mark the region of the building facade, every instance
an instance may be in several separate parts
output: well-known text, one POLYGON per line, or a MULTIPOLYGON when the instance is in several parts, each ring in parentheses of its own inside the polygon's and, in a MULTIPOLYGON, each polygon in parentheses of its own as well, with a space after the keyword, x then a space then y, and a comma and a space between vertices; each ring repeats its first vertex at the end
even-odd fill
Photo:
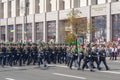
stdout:
MULTIPOLYGON (((80 11, 81 12, 80 17, 81 18, 86 18, 87 22, 86 24, 89 25, 91 19, 93 20, 93 24, 94 26, 98 31, 94 34, 94 38, 97 39, 103 39, 107 41, 115 40, 116 36, 120 36, 120 0, 0 0, 0 39, 6 41, 6 42, 11 41, 15 42, 21 40, 24 42, 24 41, 29 40, 34 42, 40 40, 47 41, 51 39, 53 39, 57 42, 60 42, 64 40, 64 37, 62 31, 62 27, 66 26, 65 25, 65 21, 68 17, 67 15, 71 10, 76 9, 80 11)), ((91 39, 91 35, 89 34, 87 34, 87 40, 90 41, 91 39)))

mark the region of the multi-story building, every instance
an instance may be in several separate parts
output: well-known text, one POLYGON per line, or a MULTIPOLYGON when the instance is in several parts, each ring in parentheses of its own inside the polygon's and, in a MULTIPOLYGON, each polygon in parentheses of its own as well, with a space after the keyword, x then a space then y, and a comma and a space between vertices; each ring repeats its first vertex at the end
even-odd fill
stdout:
MULTIPOLYGON (((120 0, 0 0, 0 39, 6 41, 6 42, 10 41, 14 41, 15 42, 19 40, 24 40, 22 41, 28 40, 32 40, 33 42, 39 40, 47 41, 48 40, 52 38, 54 38, 56 42, 60 42, 63 41, 63 35, 61 29, 61 28, 65 26, 65 21, 68 17, 67 14, 73 9, 77 9, 81 12, 80 17, 82 18, 86 18, 87 22, 87 23, 85 24, 90 23, 91 18, 93 21, 94 27, 99 30, 95 33, 94 37, 97 39, 102 38, 106 40, 106 41, 110 41, 114 39, 116 36, 120 36, 120 0)), ((90 41, 91 37, 89 33, 87 36, 88 41, 90 41)))

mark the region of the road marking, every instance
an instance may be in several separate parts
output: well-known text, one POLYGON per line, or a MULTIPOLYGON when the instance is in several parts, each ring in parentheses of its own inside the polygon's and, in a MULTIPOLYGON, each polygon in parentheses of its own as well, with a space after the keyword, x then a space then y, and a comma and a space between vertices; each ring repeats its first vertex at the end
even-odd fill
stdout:
MULTIPOLYGON (((68 66, 60 65, 47 65, 50 66, 54 66, 62 68, 70 68, 68 66)), ((71 68, 76 69, 78 69, 74 67, 74 66, 71 68)))
POLYGON ((120 61, 112 61, 118 63, 120 62, 120 61))
POLYGON ((116 74, 120 74, 120 72, 112 71, 101 71, 99 72, 109 73, 116 74))
POLYGON ((4 78, 7 80, 14 80, 16 79, 8 78, 4 78))
MULTIPOLYGON (((112 71, 100 71, 98 72, 107 73, 116 74, 120 74, 120 72, 112 71)), ((69 67, 61 65, 51 65, 54 66, 62 68, 69 68, 69 67)), ((73 67, 73 69, 78 69, 74 67, 73 67)), ((85 69, 88 70, 90 69, 85 69)))
POLYGON ((53 73, 53 75, 62 76, 71 78, 82 79, 87 79, 83 77, 81 77, 70 75, 57 73, 53 73))
POLYGON ((56 67, 67 68, 69 68, 67 66, 57 65, 56 66, 56 67))
POLYGON ((18 67, 11 67, 14 69, 21 69, 18 67))

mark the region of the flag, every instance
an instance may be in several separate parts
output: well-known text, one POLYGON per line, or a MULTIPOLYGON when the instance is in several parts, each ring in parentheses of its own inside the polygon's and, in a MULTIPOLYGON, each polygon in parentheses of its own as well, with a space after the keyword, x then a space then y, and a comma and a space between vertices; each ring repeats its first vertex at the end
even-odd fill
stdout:
POLYGON ((77 45, 78 46, 80 46, 80 42, 79 37, 76 37, 77 45))
POLYGON ((14 32, 14 28, 12 27, 9 28, 10 32, 14 32))
POLYGON ((12 27, 10 27, 9 30, 14 30, 14 28, 12 27))
POLYGON ((10 30, 10 32, 14 32, 14 30, 10 30))
POLYGON ((82 46, 84 43, 84 38, 82 36, 79 36, 77 37, 76 38, 78 50, 78 53, 80 53, 82 49, 83 46, 82 46))
POLYGON ((24 32, 24 34, 27 34, 27 32, 24 32))

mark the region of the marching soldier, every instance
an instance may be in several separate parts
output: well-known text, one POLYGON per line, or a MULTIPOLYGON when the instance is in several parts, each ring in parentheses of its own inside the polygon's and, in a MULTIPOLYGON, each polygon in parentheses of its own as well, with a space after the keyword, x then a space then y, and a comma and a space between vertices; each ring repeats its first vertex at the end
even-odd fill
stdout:
POLYGON ((52 50, 51 56, 51 60, 55 65, 56 63, 56 54, 57 50, 55 46, 52 46, 51 50, 52 50))
POLYGON ((13 51, 12 42, 7 48, 6 59, 8 64, 12 67, 13 59, 13 51))
POLYGON ((70 67, 70 63, 72 56, 71 51, 71 47, 69 46, 68 46, 66 52, 67 52, 66 59, 67 63, 66 61, 68 67, 69 65, 70 67))
POLYGON ((91 72, 94 72, 93 67, 93 59, 91 50, 90 46, 87 46, 86 50, 85 48, 84 57, 84 62, 83 63, 82 70, 84 70, 84 69, 87 65, 87 63, 89 63, 89 67, 91 72))
POLYGON ((33 64, 34 66, 37 61, 38 50, 37 45, 38 44, 34 43, 32 45, 32 56, 33 64))
MULTIPOLYGON (((93 62, 95 62, 97 65, 97 69, 100 70, 99 63, 99 55, 98 57, 99 49, 98 51, 97 46, 93 46, 92 50, 93 62)), ((93 63, 93 68, 95 68, 94 64, 93 63)))
POLYGON ((43 51, 43 47, 42 46, 38 46, 38 55, 37 60, 39 68, 41 63, 42 65, 42 58, 44 57, 43 53, 42 49, 43 51))
POLYGON ((2 59, 1 64, 3 68, 4 66, 6 63, 5 64, 6 60, 5 62, 6 58, 6 50, 7 50, 5 46, 5 44, 3 44, 1 48, 2 50, 2 59))
POLYGON ((24 57, 23 62, 24 65, 27 61, 28 62, 29 55, 31 51, 30 48, 30 43, 26 43, 25 47, 24 48, 24 54, 23 59, 24 57))
POLYGON ((1 66, 2 56, 2 43, 0 43, 0 64, 1 66))
POLYGON ((72 57, 71 58, 70 65, 70 69, 72 69, 73 62, 76 62, 74 63, 78 65, 77 66, 79 69, 78 64, 78 60, 77 62, 78 56, 77 50, 75 45, 74 45, 71 50, 72 57))
POLYGON ((78 65, 79 63, 78 68, 79 66, 78 70, 82 69, 80 68, 81 64, 82 59, 83 61, 84 55, 84 48, 82 44, 78 49, 78 65))
POLYGON ((62 47, 63 53, 63 61, 66 65, 66 53, 67 55, 66 51, 67 49, 65 43, 62 47))
POLYGON ((46 53, 47 51, 47 60, 48 64, 51 64, 51 58, 52 50, 50 46, 47 46, 46 53))
POLYGON ((62 63, 62 52, 61 54, 62 50, 62 48, 59 44, 58 46, 58 63, 62 64, 60 63, 62 63))
POLYGON ((105 47, 101 47, 99 53, 100 57, 99 62, 99 67, 102 61, 104 65, 107 71, 108 69, 109 71, 109 68, 106 61, 106 52, 104 48, 105 47))
POLYGON ((21 43, 19 43, 17 50, 18 59, 19 63, 19 66, 22 66, 23 58, 23 48, 21 43))

